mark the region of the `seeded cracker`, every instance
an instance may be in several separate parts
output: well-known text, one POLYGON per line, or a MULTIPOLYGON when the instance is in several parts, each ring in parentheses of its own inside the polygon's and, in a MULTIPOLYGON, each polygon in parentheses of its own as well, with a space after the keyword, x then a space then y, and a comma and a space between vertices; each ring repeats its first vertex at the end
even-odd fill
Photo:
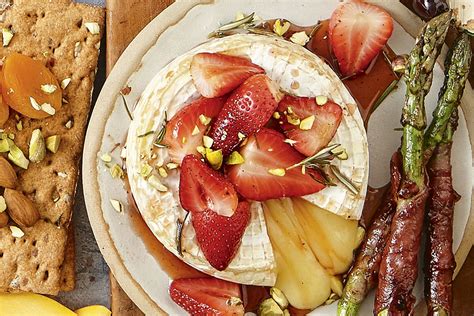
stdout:
MULTIPOLYGON (((17 128, 17 121, 13 112, 4 127, 6 133, 15 133, 15 142, 24 153, 28 153, 28 143, 33 129, 40 128, 45 138, 54 135, 61 135, 61 141, 58 152, 54 154, 48 151, 44 160, 39 163, 30 163, 28 170, 17 169, 19 180, 18 189, 24 192, 33 202, 43 218, 30 228, 22 228, 26 235, 21 238, 13 238, 8 228, 0 229, 0 290, 9 292, 28 291, 55 295, 62 287, 66 290, 71 290, 74 286, 74 252, 68 242, 68 234, 71 218, 86 124, 90 109, 90 100, 97 62, 99 45, 104 23, 103 9, 80 4, 72 3, 68 0, 13 0, 0 16, 0 28, 10 28, 14 35, 7 47, 0 48, 0 58, 14 51, 30 56, 45 63, 52 71, 60 82, 68 77, 72 79, 62 94, 68 102, 54 116, 41 120, 21 118, 23 127, 20 132, 17 128), (85 23, 97 22, 101 31, 97 34, 93 34, 86 28, 85 23), (65 126, 70 120, 72 123, 70 129, 65 126)), ((0 8, 4 9, 2 4, 9 1, 0 0, 0 8)))

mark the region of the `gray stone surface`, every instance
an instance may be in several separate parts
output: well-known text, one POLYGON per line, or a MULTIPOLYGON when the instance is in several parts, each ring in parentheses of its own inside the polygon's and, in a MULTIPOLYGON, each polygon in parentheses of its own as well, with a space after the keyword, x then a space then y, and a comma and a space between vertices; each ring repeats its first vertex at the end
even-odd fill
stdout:
MULTIPOLYGON (((60 294, 59 301, 70 308, 75 309, 85 306, 98 304, 110 307, 110 298, 109 279, 108 275, 109 269, 100 252, 92 231, 87 214, 84 201, 82 181, 79 181, 76 197, 76 202, 73 217, 73 224, 75 228, 76 256, 76 287, 74 291, 60 294)), ((99 59, 99 64, 92 101, 94 105, 105 79, 105 37, 101 44, 101 53, 99 59)), ((78 2, 83 2, 98 5, 105 6, 105 0, 78 0, 78 2)))

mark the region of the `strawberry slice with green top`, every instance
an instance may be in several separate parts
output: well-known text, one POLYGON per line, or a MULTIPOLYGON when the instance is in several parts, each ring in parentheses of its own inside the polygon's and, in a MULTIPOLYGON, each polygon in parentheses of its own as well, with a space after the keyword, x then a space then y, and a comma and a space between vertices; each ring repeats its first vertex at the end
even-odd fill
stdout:
POLYGON ((250 205, 247 201, 238 202, 237 194, 232 184, 223 175, 209 167, 195 155, 188 155, 183 160, 180 177, 179 191, 180 201, 183 208, 191 213, 193 225, 199 245, 209 263, 218 270, 224 270, 230 263, 238 249, 244 232, 250 219, 250 205))
POLYGON ((280 116, 279 122, 281 122, 281 126, 294 148, 306 156, 312 156, 322 149, 327 146, 336 133, 342 119, 342 107, 323 96, 320 96, 316 98, 296 97, 286 95, 279 104, 278 109, 280 116))
POLYGON ((391 35, 393 30, 393 20, 389 13, 377 6, 366 3, 360 0, 349 0, 341 3, 334 11, 330 19, 328 32, 331 48, 338 61, 339 69, 343 76, 349 76, 364 71, 381 50, 391 35))
POLYGON ((244 310, 240 288, 238 284, 210 277, 208 278, 189 278, 173 280, 170 286, 169 292, 172 300, 193 316, 215 315, 224 316, 244 316, 244 310))
POLYGON ((193 56, 190 68, 191 76, 198 92, 205 97, 210 98, 222 96, 232 91, 247 79, 255 74, 264 73, 263 68, 254 64, 249 60, 245 58, 218 53, 199 53, 193 56))
POLYGON ((166 131, 162 143, 168 147, 168 152, 170 157, 173 162, 180 164, 184 157, 189 154, 198 154, 197 147, 203 145, 203 137, 208 129, 212 121, 219 113, 225 101, 224 97, 210 99, 206 98, 200 98, 185 106, 176 113, 166 125, 166 131))
POLYGON ((251 77, 235 90, 230 95, 212 126, 209 136, 214 140, 213 149, 221 149, 224 156, 230 154, 232 151, 244 138, 249 136, 265 125, 269 120, 277 107, 282 95, 279 91, 279 87, 264 74, 259 74, 251 77))
POLYGON ((285 137, 277 131, 266 128, 262 128, 260 131, 248 138, 248 141, 239 152, 244 159, 244 163, 228 167, 228 177, 240 194, 247 199, 260 201, 277 198, 303 196, 317 192, 325 188, 324 179, 317 170, 299 167, 289 169, 287 168, 302 161, 305 157, 285 142, 285 137))

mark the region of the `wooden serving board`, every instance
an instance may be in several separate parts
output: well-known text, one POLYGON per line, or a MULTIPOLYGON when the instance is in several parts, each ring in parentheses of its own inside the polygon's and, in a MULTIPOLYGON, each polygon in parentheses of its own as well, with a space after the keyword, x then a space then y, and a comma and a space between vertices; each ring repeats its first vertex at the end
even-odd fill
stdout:
MULTIPOLYGON (((137 34, 154 18, 161 12, 174 2, 173 0, 106 0, 107 15, 106 16, 106 56, 107 74, 110 72, 120 55, 137 34)), ((471 251, 462 269, 454 282, 454 315, 474 315, 474 302, 471 295, 474 291, 474 251, 471 251)), ((122 289, 111 273, 110 275, 111 301, 112 315, 117 316, 138 316, 143 314, 122 289)))

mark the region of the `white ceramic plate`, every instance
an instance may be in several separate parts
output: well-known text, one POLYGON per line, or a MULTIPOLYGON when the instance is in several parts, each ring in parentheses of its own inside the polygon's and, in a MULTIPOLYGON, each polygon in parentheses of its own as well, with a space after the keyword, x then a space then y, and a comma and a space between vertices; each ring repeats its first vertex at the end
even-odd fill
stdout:
MULTIPOLYGON (((314 0, 292 1, 253 1, 249 0, 201 2, 197 0, 189 0, 173 4, 148 25, 134 40, 120 58, 103 88, 93 112, 86 138, 83 163, 83 178, 85 199, 91 224, 101 250, 112 271, 123 288, 139 307, 147 314, 167 313, 176 315, 183 314, 183 310, 173 303, 168 295, 169 278, 146 248, 127 214, 119 214, 110 206, 109 199, 116 199, 122 202, 127 210, 127 197, 121 181, 112 179, 103 164, 98 158, 103 152, 110 152, 116 143, 123 143, 130 122, 118 93, 125 86, 132 87, 131 93, 126 97, 130 105, 135 104, 144 89, 158 71, 174 58, 207 40, 207 34, 215 29, 220 23, 232 20, 237 12, 255 12, 263 18, 284 17, 300 25, 310 25, 321 19, 329 17, 339 1, 314 0)), ((474 101, 472 88, 468 84, 463 101, 459 127, 456 133, 453 150, 454 187, 463 197, 456 207, 454 222, 454 246, 458 267, 462 264, 472 244, 472 229, 474 220, 471 214, 473 177, 471 141, 474 130, 474 111, 467 106, 474 101)), ((384 185, 388 180, 388 166, 391 153, 399 146, 401 134, 392 129, 399 127, 399 120, 405 87, 402 82, 398 89, 389 95, 370 120, 368 131, 370 158, 370 186, 384 185)), ((396 1, 371 1, 386 8, 396 20, 394 33, 388 44, 398 53, 408 53, 415 41, 410 34, 416 34, 422 22, 396 1)), ((438 64, 435 69, 432 90, 425 100, 429 119, 436 103, 437 93, 444 78, 442 69, 438 64)), ((321 307, 312 312, 313 315, 335 315, 335 304, 321 307)), ((371 314, 373 298, 366 300, 360 315, 371 314)), ((114 158, 119 161, 119 151, 114 151, 114 158)), ((420 296, 421 288, 419 283, 415 292, 420 296)))

